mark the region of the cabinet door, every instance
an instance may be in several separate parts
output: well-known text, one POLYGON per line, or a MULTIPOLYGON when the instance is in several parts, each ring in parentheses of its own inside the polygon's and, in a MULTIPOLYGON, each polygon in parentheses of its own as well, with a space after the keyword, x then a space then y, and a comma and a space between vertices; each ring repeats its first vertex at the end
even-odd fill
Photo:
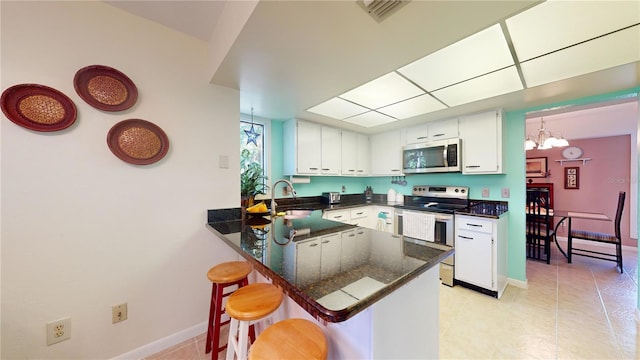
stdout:
POLYGON ((456 231, 455 248, 455 278, 462 281, 488 289, 493 289, 493 263, 492 234, 475 232, 460 230, 456 231))
POLYGON ((464 116, 460 118, 459 126, 460 136, 462 140, 462 174, 479 174, 502 173, 502 119, 499 111, 492 111, 483 113, 464 116))
POLYGON ((297 142, 295 151, 297 156, 297 174, 319 174, 321 166, 321 126, 313 123, 298 121, 297 126, 297 142))
POLYGON ((336 274, 340 271, 341 251, 341 233, 334 233, 320 238, 321 246, 321 254, 320 275, 321 279, 325 279, 336 274))
POLYGON ((350 211, 348 210, 326 210, 323 214, 323 218, 326 219, 339 222, 345 223, 349 223, 350 221, 350 211))
POLYGON ((441 120, 429 122, 428 124, 429 130, 428 128, 429 142, 447 139, 456 138, 459 136, 458 127, 458 118, 453 118, 451 119, 441 120))
POLYGON ((357 134, 357 141, 356 157, 357 175, 370 175, 370 157, 369 136, 362 134, 357 134))
POLYGON ((369 229, 360 227, 355 230, 356 253, 355 260, 356 266, 362 265, 368 262, 370 257, 371 251, 371 236, 370 238, 371 230, 369 229))
POLYGON ((311 284, 320 280, 321 251, 320 238, 313 239, 297 244, 296 245, 296 284, 302 287, 311 284))
POLYGON ((356 260, 358 255, 357 248, 358 244, 356 240, 356 229, 351 229, 353 230, 348 230, 341 233, 341 246, 342 248, 340 258, 340 271, 343 272, 348 271, 352 269, 359 264, 356 260))
MULTIPOLYGON (((339 175, 341 168, 341 134, 338 128, 321 127, 321 173, 327 175, 339 175)), ((309 151, 310 149, 305 150, 309 151)))
POLYGON ((370 139, 371 175, 402 175, 402 163, 401 158, 402 154, 401 145, 401 135, 399 130, 372 135, 370 139))
POLYGON ((427 122, 422 124, 416 125, 405 129, 405 144, 425 143, 429 141, 429 130, 427 122))
POLYGON ((351 132, 343 131, 341 137, 342 150, 341 159, 341 175, 357 175, 357 169, 358 171, 357 162, 357 155, 358 145, 357 141, 358 137, 358 134, 351 132))

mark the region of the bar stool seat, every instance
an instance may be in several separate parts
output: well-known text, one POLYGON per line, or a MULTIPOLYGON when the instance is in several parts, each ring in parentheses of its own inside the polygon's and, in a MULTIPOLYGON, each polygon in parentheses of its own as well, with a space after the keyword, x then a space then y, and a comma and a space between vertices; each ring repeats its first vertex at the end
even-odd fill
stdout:
POLYGON ((232 360, 235 354, 237 354, 238 360, 242 360, 246 359, 248 347, 247 339, 249 325, 257 321, 264 320, 272 316, 279 307, 283 299, 283 294, 281 290, 272 284, 268 283, 255 283, 239 289, 229 296, 225 308, 227 313, 231 318, 229 334, 229 339, 227 345, 227 360, 232 360))
POLYGON ((269 327, 259 335, 255 342, 251 347, 249 351, 249 360, 295 359, 298 360, 306 359, 323 360, 327 358, 328 349, 326 337, 319 326, 308 320, 294 318, 281 321, 269 327))
MULTIPOLYGON (((233 261, 219 264, 213 267, 208 271, 207 276, 212 283, 212 291, 205 353, 209 353, 212 349, 216 350, 212 353, 212 360, 217 359, 218 353, 226 348, 226 345, 219 346, 220 327, 229 323, 231 320, 221 321, 222 314, 226 311, 223 306, 223 299, 231 295, 235 289, 231 291, 226 291, 229 287, 239 288, 248 285, 248 275, 252 272, 252 267, 249 263, 242 261, 233 261)), ((253 340, 255 337, 255 333, 252 327, 250 331, 253 340)))

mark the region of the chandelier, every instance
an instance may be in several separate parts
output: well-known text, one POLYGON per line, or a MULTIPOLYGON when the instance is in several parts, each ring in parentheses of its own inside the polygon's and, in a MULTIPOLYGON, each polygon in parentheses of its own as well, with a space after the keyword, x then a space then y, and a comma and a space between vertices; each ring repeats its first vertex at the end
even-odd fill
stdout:
POLYGON ((544 121, 541 117, 541 125, 539 130, 537 136, 533 137, 529 135, 525 140, 525 150, 530 150, 534 149, 543 150, 550 149, 553 147, 565 147, 569 145, 568 141, 560 134, 559 138, 554 137, 551 132, 544 128, 544 121))

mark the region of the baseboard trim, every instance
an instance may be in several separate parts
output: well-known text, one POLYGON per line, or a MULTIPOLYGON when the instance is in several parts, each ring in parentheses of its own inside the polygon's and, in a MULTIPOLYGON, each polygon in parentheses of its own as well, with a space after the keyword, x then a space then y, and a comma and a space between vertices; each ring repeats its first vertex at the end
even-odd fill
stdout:
POLYGON ((205 332, 207 328, 207 321, 201 323, 150 343, 115 357, 111 360, 133 360, 142 359, 176 345, 184 341, 195 337, 205 332))
POLYGON ((516 287, 524 289, 528 289, 528 281, 526 280, 524 281, 511 278, 508 278, 507 280, 507 284, 512 285, 516 287))

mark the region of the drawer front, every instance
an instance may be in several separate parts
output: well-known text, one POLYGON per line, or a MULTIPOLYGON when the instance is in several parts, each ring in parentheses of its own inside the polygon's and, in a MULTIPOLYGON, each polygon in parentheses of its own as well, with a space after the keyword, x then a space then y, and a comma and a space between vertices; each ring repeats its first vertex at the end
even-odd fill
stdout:
POLYGON ((472 217, 456 217, 456 227, 460 230, 466 230, 479 232, 486 233, 492 233, 493 229, 493 221, 484 219, 472 217))
POLYGON ((351 220, 355 219, 366 218, 368 215, 368 209, 363 207, 364 208, 359 208, 351 209, 350 212, 350 218, 351 220))
POLYGON ((350 220, 350 212, 347 210, 333 210, 329 211, 326 211, 323 217, 326 219, 339 222, 344 222, 348 223, 350 220))

